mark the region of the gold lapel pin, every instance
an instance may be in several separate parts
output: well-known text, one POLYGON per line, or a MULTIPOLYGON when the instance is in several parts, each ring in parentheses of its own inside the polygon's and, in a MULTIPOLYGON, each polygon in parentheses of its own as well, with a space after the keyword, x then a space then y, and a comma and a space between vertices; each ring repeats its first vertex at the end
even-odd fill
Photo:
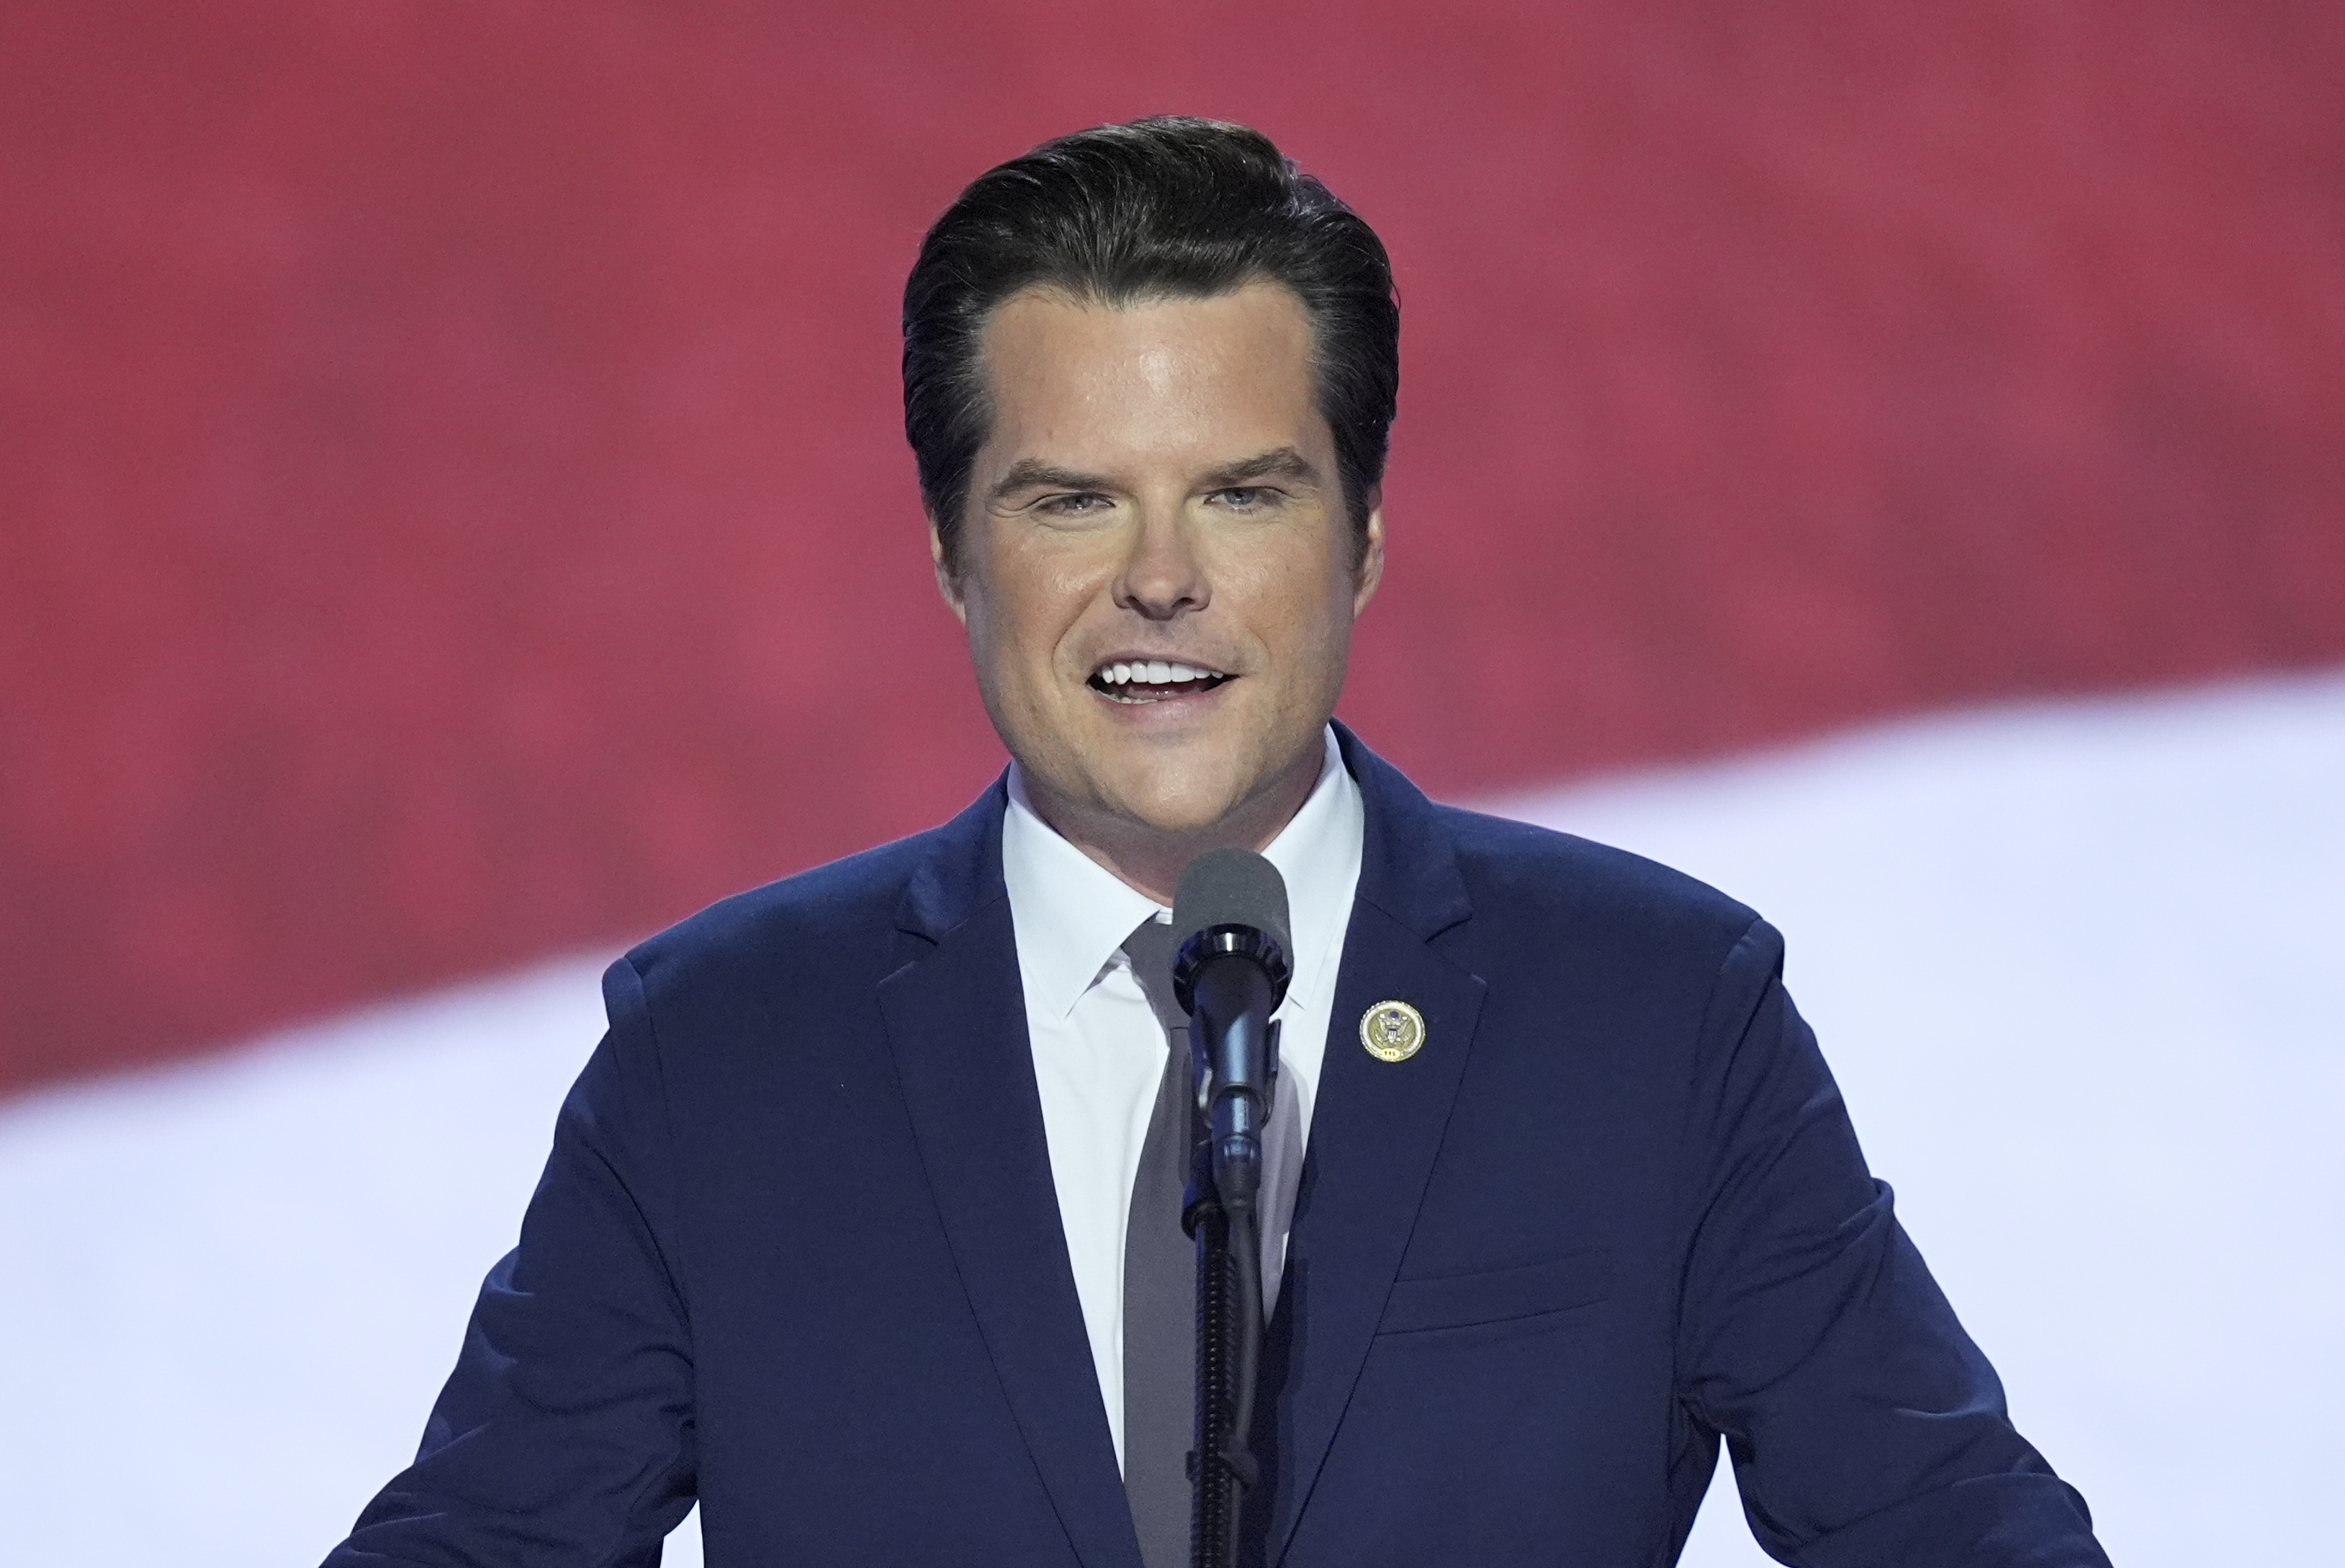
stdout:
POLYGON ((1363 1016, 1359 1027, 1361 1044, 1372 1056, 1390 1064, 1406 1060, 1421 1050, 1426 1033, 1424 1017, 1413 1006, 1399 1000, 1384 1000, 1371 1007, 1363 1016))

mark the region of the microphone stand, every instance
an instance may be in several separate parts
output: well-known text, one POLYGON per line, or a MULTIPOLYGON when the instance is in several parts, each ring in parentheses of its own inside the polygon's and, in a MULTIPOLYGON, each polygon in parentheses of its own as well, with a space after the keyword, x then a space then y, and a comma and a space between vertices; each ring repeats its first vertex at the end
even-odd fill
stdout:
POLYGON ((1258 1482, 1258 1468, 1244 1441, 1251 1425, 1262 1330, 1258 1222, 1253 1218, 1234 1221, 1211 1185, 1209 1145, 1200 1141, 1183 1222, 1198 1243, 1196 1445, 1188 1458, 1193 1489, 1192 1568, 1235 1568, 1244 1494, 1258 1482))
POLYGON ((1202 932, 1183 947, 1175 984, 1194 1019, 1190 1034, 1208 1134, 1195 1145, 1182 1221, 1198 1244, 1196 1444, 1188 1460, 1193 1489, 1192 1568, 1235 1568, 1244 1498, 1260 1480, 1249 1445, 1264 1326, 1260 1223, 1261 1135, 1276 1068, 1278 1027, 1268 1020, 1285 979, 1285 956, 1256 930, 1224 926, 1202 932))

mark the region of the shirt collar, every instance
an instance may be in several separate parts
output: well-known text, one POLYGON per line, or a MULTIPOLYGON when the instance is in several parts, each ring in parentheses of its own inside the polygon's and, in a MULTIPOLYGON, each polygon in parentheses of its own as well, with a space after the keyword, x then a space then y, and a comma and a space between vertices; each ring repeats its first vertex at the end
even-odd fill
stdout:
POLYGON ((1293 972, 1283 1010, 1324 1013, 1332 1001, 1333 966, 1347 927, 1363 860, 1365 813, 1360 787, 1346 768, 1331 727, 1325 732, 1325 755, 1320 779, 1304 804, 1264 852, 1284 878, 1289 896, 1293 972))
MULTIPOLYGON (((1003 870, 1028 1001, 1061 1021, 1117 960, 1124 940, 1142 918, 1170 912, 1119 879, 1043 822, 1032 807, 1020 770, 1013 762, 1009 774, 1009 803, 1002 827, 1003 870)), ((1331 727, 1325 732, 1323 768, 1310 797, 1264 852, 1286 882, 1294 948, 1287 1007, 1311 1011, 1323 1010, 1329 960, 1341 943, 1361 866, 1365 814, 1358 785, 1346 770, 1331 727)))

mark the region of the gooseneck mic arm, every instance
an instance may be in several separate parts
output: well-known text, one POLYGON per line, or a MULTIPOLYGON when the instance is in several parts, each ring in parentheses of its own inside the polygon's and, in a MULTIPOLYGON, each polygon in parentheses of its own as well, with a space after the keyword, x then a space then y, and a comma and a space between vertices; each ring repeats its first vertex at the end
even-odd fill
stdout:
POLYGON ((1181 880, 1174 905, 1175 997, 1191 1017, 1190 1037, 1206 1134, 1197 1148, 1183 1220, 1199 1245, 1197 1447, 1192 1452, 1193 1568, 1229 1568, 1235 1563, 1244 1495, 1258 1480, 1246 1440, 1251 1427, 1262 1331, 1260 1194, 1264 1162, 1262 1144, 1277 1070, 1277 1027, 1272 1020, 1292 974, 1287 899, 1283 880, 1267 860, 1247 850, 1212 851, 1193 861, 1181 880))

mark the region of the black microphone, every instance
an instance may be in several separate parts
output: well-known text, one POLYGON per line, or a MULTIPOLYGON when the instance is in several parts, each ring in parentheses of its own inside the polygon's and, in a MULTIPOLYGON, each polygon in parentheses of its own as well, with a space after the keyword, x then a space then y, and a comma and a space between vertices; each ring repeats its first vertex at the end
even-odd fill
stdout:
POLYGON ((1254 1217, 1262 1174, 1262 1138, 1277 1067, 1277 1032, 1270 1018, 1285 994, 1292 970, 1287 894, 1278 869, 1254 851, 1231 846, 1200 855, 1183 872, 1177 888, 1172 918, 1176 953, 1172 976, 1176 999, 1192 1018, 1191 1037, 1199 1078, 1199 1098, 1210 1128, 1211 1169, 1222 1205, 1242 1221, 1254 1217))

